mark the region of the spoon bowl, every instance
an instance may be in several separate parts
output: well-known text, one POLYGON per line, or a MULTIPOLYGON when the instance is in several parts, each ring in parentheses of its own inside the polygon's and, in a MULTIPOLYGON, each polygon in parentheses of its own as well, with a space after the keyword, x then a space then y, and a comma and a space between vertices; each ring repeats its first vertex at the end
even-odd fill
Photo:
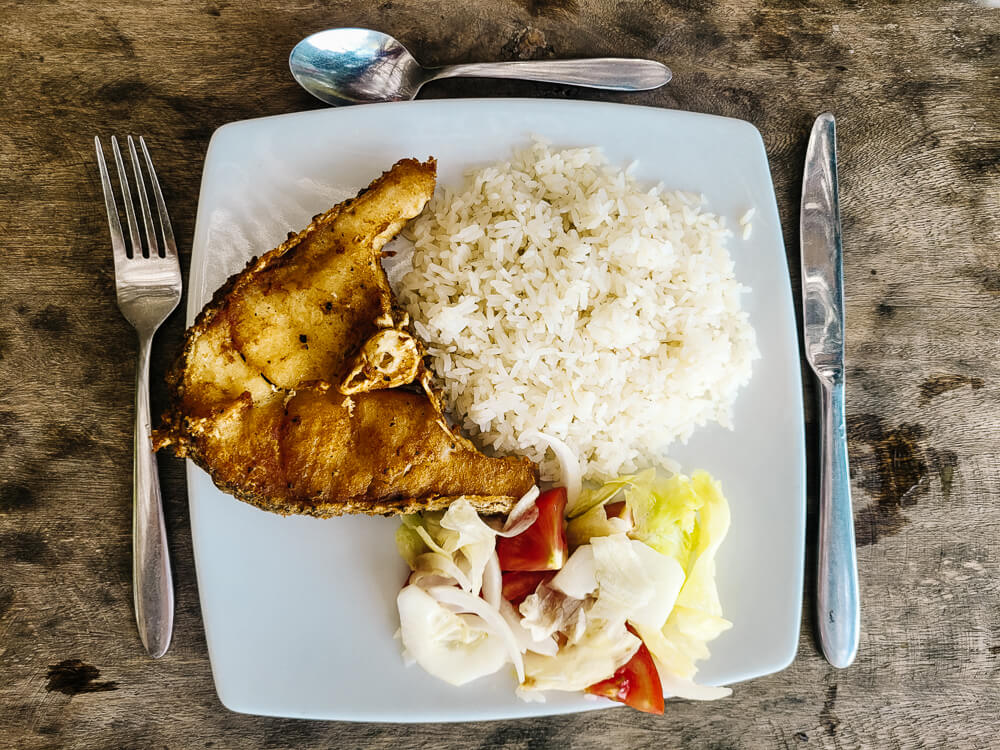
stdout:
POLYGON ((289 64, 292 75, 303 88, 317 98, 333 106, 371 102, 401 101, 413 99, 425 83, 439 78, 467 76, 532 80, 624 91, 646 90, 662 86, 671 79, 672 73, 664 64, 650 60, 607 58, 466 64, 432 68, 424 68, 400 42, 388 34, 363 28, 337 28, 318 32, 300 41, 290 53, 289 64))
POLYGON ((321 100, 333 106, 377 101, 398 101, 412 99, 428 78, 424 69, 400 42, 387 34, 363 28, 337 28, 319 32, 304 39, 295 46, 290 54, 289 65, 293 76, 302 87, 321 100))

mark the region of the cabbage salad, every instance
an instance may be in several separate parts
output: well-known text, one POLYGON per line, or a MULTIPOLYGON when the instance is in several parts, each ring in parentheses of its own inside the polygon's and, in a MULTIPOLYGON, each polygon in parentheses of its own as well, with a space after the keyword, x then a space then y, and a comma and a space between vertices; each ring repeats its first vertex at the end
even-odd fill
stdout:
POLYGON ((710 656, 707 644, 732 625, 724 619, 715 582, 715 555, 730 526, 729 509, 719 483, 703 471, 661 477, 653 469, 613 480, 596 489, 580 491, 577 477, 563 472, 570 486, 540 492, 536 487, 517 503, 505 523, 480 517, 466 500, 456 500, 447 510, 406 516, 397 532, 397 547, 412 571, 397 600, 404 657, 444 681, 459 686, 512 664, 521 699, 543 701, 545 691, 583 691, 615 700, 647 712, 663 713, 663 695, 708 701, 730 695, 731 689, 695 684, 696 662, 710 656))

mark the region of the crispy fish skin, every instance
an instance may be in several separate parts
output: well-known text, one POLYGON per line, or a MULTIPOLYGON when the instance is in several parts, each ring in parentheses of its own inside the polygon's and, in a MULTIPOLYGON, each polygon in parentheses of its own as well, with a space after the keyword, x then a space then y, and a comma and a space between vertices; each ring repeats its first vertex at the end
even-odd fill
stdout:
POLYGON ((206 306, 187 335, 185 349, 167 381, 176 389, 186 413, 196 417, 211 416, 247 390, 257 399, 275 387, 289 389, 306 380, 337 381, 348 373, 351 358, 364 342, 381 328, 393 327, 403 315, 395 309, 394 298, 380 262, 381 250, 409 219, 420 213, 434 189, 436 167, 433 160, 423 163, 410 159, 399 162, 356 197, 314 218, 309 226, 260 258, 251 260, 243 271, 231 277, 206 306))
POLYGON ((356 197, 318 216, 305 228, 225 282, 186 333, 185 348, 167 377, 173 402, 153 440, 156 449, 170 445, 177 455, 190 457, 210 474, 220 488, 267 511, 325 516, 347 513, 393 514, 445 507, 458 497, 465 497, 482 512, 504 512, 537 481, 536 468, 527 458, 487 458, 447 426, 423 362, 423 347, 407 328, 410 320, 397 307, 380 261, 382 247, 422 210, 434 191, 436 167, 433 159, 424 162, 401 160, 356 197))
POLYGON ((424 394, 395 388, 346 396, 324 383, 311 383, 289 395, 278 392, 261 401, 239 400, 195 440, 195 449, 188 454, 212 473, 216 484, 245 501, 280 514, 301 514, 325 517, 351 513, 385 514, 410 513, 447 507, 456 497, 465 496, 482 512, 504 512, 515 497, 502 493, 511 489, 509 474, 527 477, 529 489, 534 480, 529 463, 519 458, 494 459, 481 454, 464 439, 440 427, 436 410, 424 394))

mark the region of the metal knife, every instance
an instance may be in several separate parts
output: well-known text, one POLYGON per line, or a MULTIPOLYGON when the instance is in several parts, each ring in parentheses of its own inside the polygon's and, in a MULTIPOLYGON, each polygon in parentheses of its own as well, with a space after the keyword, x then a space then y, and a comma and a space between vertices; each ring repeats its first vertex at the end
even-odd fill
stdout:
POLYGON ((859 593, 846 435, 844 365, 844 315, 841 228, 839 215, 835 119, 831 113, 823 113, 814 123, 807 150, 801 200, 800 227, 801 260, 803 280, 803 312, 805 349, 807 358, 818 379, 821 395, 820 431, 821 435, 817 600, 820 643, 826 659, 835 667, 844 668, 853 662, 857 652, 860 627, 859 593))

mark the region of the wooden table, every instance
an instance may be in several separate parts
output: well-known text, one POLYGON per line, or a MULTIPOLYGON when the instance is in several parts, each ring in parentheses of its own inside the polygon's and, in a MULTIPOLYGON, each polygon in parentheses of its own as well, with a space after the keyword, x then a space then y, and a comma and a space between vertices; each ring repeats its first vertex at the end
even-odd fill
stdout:
MULTIPOLYGON (((744 3, 728 0, 676 3, 586 0, 318 2, 256 3, 225 0, 91 3, 67 0, 59 3, 0 3, 0 528, 0 748, 501 747, 512 748, 739 747, 997 747, 1000 721, 1000 365, 1000 11, 975 2, 744 3), (547 85, 454 81, 431 85, 424 96, 537 96, 625 101, 744 118, 760 128, 769 152, 794 280, 797 275, 797 206, 808 126, 819 111, 838 114, 846 255, 850 440, 864 616, 860 656, 850 670, 834 671, 817 652, 808 583, 798 659, 782 673, 737 686, 734 697, 714 705, 673 702, 662 719, 619 709, 556 718, 463 725, 363 725, 271 719, 231 714, 216 700, 202 631, 181 461, 160 459, 177 593, 176 632, 170 654, 154 663, 142 651, 133 621, 130 564, 133 332, 116 310, 109 244, 92 147, 93 134, 137 133, 150 139, 187 268, 202 162, 210 134, 227 121, 317 107, 286 72, 287 51, 306 32, 350 24, 393 32, 426 63, 600 55, 647 56, 669 63, 676 79, 661 91, 625 97, 547 85)), ((153 367, 157 382, 179 347, 184 315, 178 310, 158 336, 153 367)), ((162 408, 165 390, 155 386, 154 410, 162 408)))

